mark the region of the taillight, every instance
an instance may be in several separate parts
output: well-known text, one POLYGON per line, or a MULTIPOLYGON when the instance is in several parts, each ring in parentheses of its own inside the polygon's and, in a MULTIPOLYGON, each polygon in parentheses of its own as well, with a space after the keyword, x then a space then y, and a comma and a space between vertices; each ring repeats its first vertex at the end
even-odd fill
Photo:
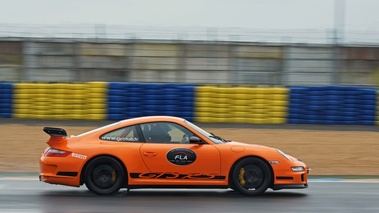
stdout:
POLYGON ((72 153, 69 151, 62 150, 51 148, 49 148, 44 154, 44 156, 53 157, 65 157, 69 155, 70 154, 72 153))

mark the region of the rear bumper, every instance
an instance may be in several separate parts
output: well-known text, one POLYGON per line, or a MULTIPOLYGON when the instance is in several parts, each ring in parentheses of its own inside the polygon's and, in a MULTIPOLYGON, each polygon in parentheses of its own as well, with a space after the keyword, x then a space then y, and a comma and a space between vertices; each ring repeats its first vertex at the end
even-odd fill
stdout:
POLYGON ((42 156, 40 159, 40 169, 39 180, 46 183, 63 185, 74 186, 80 186, 80 160, 74 159, 67 157, 63 158, 53 157, 48 157, 42 156))
POLYGON ((80 185, 77 177, 62 176, 52 175, 48 175, 40 174, 39 176, 39 180, 42 182, 53 184, 62 185, 79 187, 80 185))

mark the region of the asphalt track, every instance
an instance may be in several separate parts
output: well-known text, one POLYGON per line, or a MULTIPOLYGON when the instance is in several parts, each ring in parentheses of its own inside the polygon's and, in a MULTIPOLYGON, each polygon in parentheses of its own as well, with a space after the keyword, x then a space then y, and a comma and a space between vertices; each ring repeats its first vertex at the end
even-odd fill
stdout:
MULTIPOLYGON (((153 212, 158 213, 198 213, 215 212, 219 213, 230 212, 277 212, 286 213, 317 212, 334 213, 379 212, 379 182, 347 182, 331 179, 321 181, 311 180, 309 189, 275 191, 269 190, 263 195, 259 197, 245 197, 231 190, 224 190, 184 189, 172 190, 162 189, 158 190, 146 189, 132 190, 128 192, 121 190, 118 194, 108 197, 97 196, 91 193, 84 187, 77 188, 53 185, 39 182, 36 174, 33 178, 21 176, 12 178, 0 174, 0 212, 9 213, 23 212, 28 213, 116 213, 120 212, 147 213, 153 212)), ((199 124, 203 127, 266 128, 354 131, 379 131, 379 126, 349 126, 327 125, 275 125, 199 124)), ((115 121, 59 121, 49 120, 45 121, 17 119, 0 119, 1 125, 22 123, 28 125, 38 125, 42 123, 50 125, 68 125, 101 126, 115 121)))
POLYGON ((76 188, 46 184, 38 181, 36 177, 18 177, 14 178, 0 177, 0 212, 14 213, 18 212, 39 213, 112 213, 120 212, 165 213, 171 212, 180 213, 215 212, 219 213, 230 212, 278 212, 285 213, 318 212, 334 213, 379 212, 379 182, 350 182, 314 179, 310 181, 309 189, 275 191, 269 190, 260 197, 245 197, 231 190, 215 189, 208 190, 202 189, 138 189, 129 191, 123 190, 113 196, 98 196, 91 193, 84 187, 76 188))

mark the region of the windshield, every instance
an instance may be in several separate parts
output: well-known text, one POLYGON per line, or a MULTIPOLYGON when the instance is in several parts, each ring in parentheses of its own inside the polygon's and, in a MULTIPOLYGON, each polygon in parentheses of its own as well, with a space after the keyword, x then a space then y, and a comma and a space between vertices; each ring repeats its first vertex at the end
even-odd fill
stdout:
POLYGON ((194 129, 198 132, 204 136, 208 138, 213 142, 217 144, 225 143, 227 141, 222 138, 211 133, 208 133, 208 132, 204 130, 192 123, 186 120, 185 119, 185 123, 189 125, 190 127, 194 129))

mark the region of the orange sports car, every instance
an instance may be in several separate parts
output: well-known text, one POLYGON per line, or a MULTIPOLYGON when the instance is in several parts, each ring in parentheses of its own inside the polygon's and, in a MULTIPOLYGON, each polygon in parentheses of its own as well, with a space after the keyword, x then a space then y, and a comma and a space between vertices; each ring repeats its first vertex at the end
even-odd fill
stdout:
POLYGON ((51 136, 47 142, 49 146, 43 153, 40 159, 40 181, 55 184, 79 187, 84 184, 91 191, 99 195, 108 195, 116 193, 122 188, 132 189, 158 187, 165 188, 169 187, 186 188, 190 187, 215 188, 231 188, 245 195, 258 195, 264 193, 268 188, 277 189, 308 188, 307 176, 309 169, 303 162, 277 149, 259 145, 255 145, 229 141, 204 130, 182 118, 166 116, 152 116, 129 119, 110 124, 75 136, 68 136, 65 130, 61 128, 46 127, 42 130, 51 136))

